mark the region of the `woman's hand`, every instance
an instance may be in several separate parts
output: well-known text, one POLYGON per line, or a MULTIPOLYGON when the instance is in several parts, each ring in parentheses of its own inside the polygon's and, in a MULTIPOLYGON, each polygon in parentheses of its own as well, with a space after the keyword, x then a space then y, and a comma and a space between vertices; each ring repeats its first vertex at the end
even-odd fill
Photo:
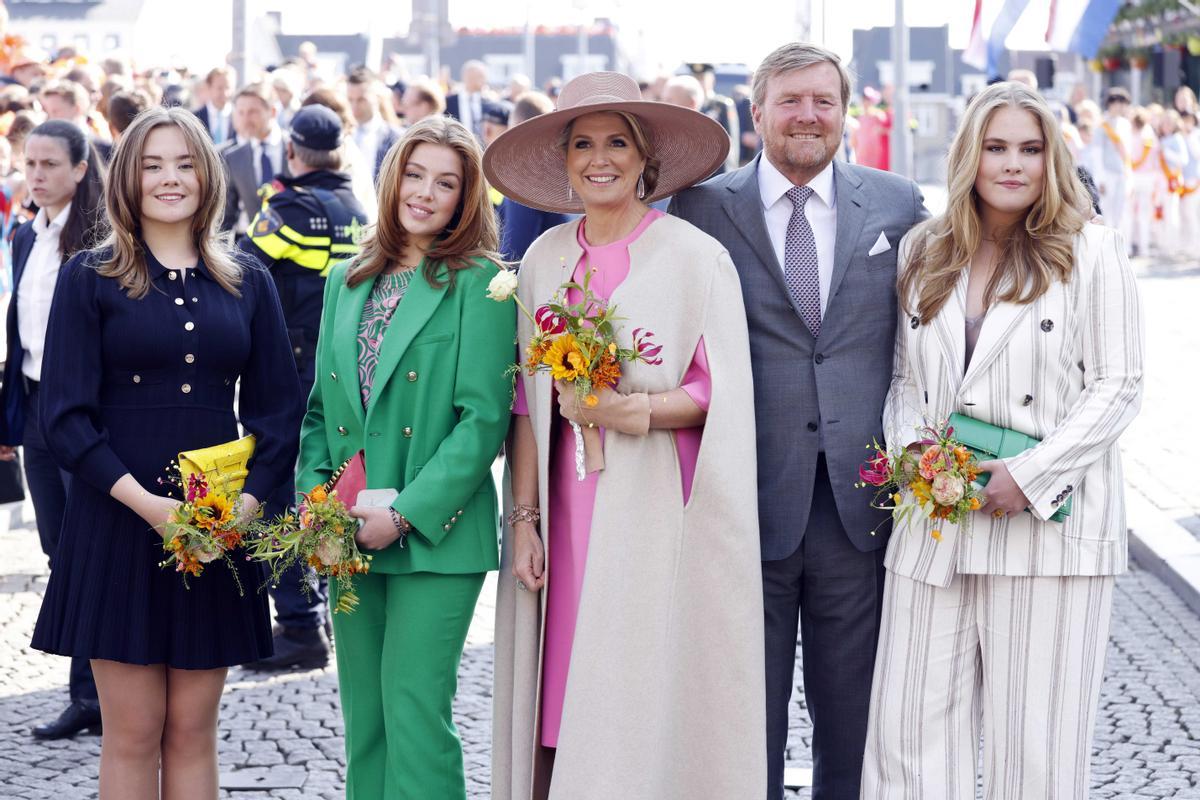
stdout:
POLYGON ((246 493, 241 494, 242 503, 238 521, 239 525, 243 525, 250 522, 257 516, 257 512, 260 506, 260 501, 252 495, 246 493))
POLYGON ((545 557, 543 544, 533 523, 522 521, 515 523, 512 527, 514 538, 512 575, 528 590, 536 592, 545 585, 545 557))
POLYGON ((574 385, 563 381, 557 381, 559 410, 563 417, 584 427, 602 427, 633 435, 645 435, 649 429, 650 419, 650 407, 648 394, 640 393, 625 395, 609 389, 601 389, 592 393, 597 399, 596 406, 588 406, 577 399, 574 385))
POLYGON ((1012 477, 1003 461, 999 460, 990 460, 979 463, 980 472, 989 472, 991 476, 983 492, 983 504, 979 510, 983 513, 991 513, 998 517, 1021 512, 1030 506, 1030 502, 1012 477))
POLYGON ((373 550, 381 550, 389 546, 400 538, 400 534, 392 520, 387 507, 365 507, 355 506, 349 510, 350 517, 364 521, 354 538, 361 548, 373 550))
POLYGON ((172 512, 179 507, 180 502, 171 498, 158 496, 147 492, 139 501, 133 510, 152 528, 161 535, 165 532, 165 526, 172 512))

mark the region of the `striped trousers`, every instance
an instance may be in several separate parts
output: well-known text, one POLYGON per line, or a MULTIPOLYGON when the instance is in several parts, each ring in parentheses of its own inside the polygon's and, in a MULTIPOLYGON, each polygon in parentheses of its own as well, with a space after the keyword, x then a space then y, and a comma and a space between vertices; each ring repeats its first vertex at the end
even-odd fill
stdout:
POLYGON ((874 673, 861 800, 974 800, 976 791, 981 736, 984 800, 1083 800, 1088 797, 1091 743, 1102 677, 1111 612, 1114 577, 1016 577, 958 574, 945 589, 887 572, 881 632, 874 673))

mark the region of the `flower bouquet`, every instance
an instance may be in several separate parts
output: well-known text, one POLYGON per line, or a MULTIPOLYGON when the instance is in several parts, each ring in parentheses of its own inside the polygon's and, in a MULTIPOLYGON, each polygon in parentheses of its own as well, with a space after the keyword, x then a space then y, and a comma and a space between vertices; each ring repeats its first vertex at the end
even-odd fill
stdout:
MULTIPOLYGON (((918 442, 919 454, 910 449, 896 451, 886 450, 875 441, 867 447, 875 453, 859 469, 860 481, 855 484, 857 488, 872 487, 877 492, 871 503, 872 507, 891 511, 893 520, 899 522, 917 511, 925 512, 929 519, 967 526, 970 520, 970 513, 979 509, 982 503, 980 488, 975 482, 979 475, 978 462, 970 450, 953 438, 954 429, 943 424, 935 426, 926 425, 918 431, 923 438, 918 442)), ((941 542, 941 531, 936 527, 930 531, 932 538, 941 542)))
POLYGON ((211 477, 204 473, 193 473, 183 478, 177 465, 172 465, 168 479, 159 478, 159 484, 173 486, 183 493, 184 501, 172 511, 165 525, 163 535, 163 550, 170 555, 159 565, 164 568, 173 565, 176 571, 181 573, 186 587, 189 576, 200 577, 206 565, 219 559, 224 560, 233 575, 240 594, 244 592, 230 553, 242 544, 250 521, 242 519, 242 497, 239 491, 215 489, 211 477))
MULTIPOLYGON (((523 367, 529 375, 547 371, 553 380, 572 384, 577 399, 583 407, 594 407, 598 402, 597 391, 616 388, 622 374, 622 364, 640 361, 648 365, 661 365, 661 345, 654 344, 652 332, 639 327, 632 331, 632 347, 622 348, 618 342, 616 307, 597 297, 590 291, 591 270, 586 270, 582 283, 570 281, 561 285, 549 302, 530 312, 516 295, 517 276, 509 271, 500 271, 488 285, 488 297, 501 303, 512 298, 526 317, 534 324, 534 334, 526 349, 525 363, 511 368, 514 378, 523 367), (575 304, 566 302, 567 291, 578 290, 583 298, 575 304)), ((583 481, 587 472, 602 468, 603 460, 599 431, 592 428, 584 429, 572 421, 576 444, 575 457, 577 477, 583 481)))
MULTIPOLYGON (((254 538, 248 542, 249 558, 268 564, 271 571, 269 582, 276 586, 289 567, 299 562, 312 567, 318 575, 336 579, 338 591, 334 612, 350 613, 357 607, 359 599, 353 588, 353 576, 369 571, 371 557, 361 553, 355 540, 358 524, 335 491, 327 490, 324 485, 318 485, 307 494, 301 494, 301 501, 295 513, 286 513, 271 523, 260 525, 254 538)), ((306 579, 301 585, 307 594, 311 590, 306 579)))

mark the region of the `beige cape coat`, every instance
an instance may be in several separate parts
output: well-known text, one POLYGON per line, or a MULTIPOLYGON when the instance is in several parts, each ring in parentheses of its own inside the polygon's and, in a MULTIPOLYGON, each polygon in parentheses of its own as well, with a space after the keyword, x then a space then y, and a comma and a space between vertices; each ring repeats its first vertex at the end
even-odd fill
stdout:
MULTIPOLYGON (((622 346, 627 346, 634 327, 648 328, 662 346, 663 365, 628 364, 619 391, 663 393, 679 386, 702 335, 712 376, 712 396, 688 506, 684 506, 674 435, 662 429, 640 438, 608 430, 604 441, 606 465, 599 478, 550 800, 661 800, 673 797, 744 799, 761 796, 766 779, 763 617, 757 509, 755 436, 749 344, 739 280, 727 252, 713 239, 681 219, 666 216, 653 222, 630 246, 631 270, 614 294, 622 346)), ((538 743, 545 592, 520 591, 511 575, 511 541, 505 536, 497 602, 492 797, 496 800, 528 800, 535 797, 535 774, 544 768, 545 753, 538 743)), ((581 258, 576 221, 548 230, 528 251, 520 273, 520 298, 531 310, 548 301, 581 258)), ((537 446, 541 512, 546 520, 552 408, 550 376, 523 377, 537 446)), ((522 354, 533 330, 522 315, 517 333, 522 354)))

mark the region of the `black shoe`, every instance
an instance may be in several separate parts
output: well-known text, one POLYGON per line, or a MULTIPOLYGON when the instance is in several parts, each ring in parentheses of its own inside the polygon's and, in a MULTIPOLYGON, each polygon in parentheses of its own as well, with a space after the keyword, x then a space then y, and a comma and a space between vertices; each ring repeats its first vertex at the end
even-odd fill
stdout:
POLYGON ((91 734, 100 734, 102 730, 100 710, 98 706, 77 701, 73 701, 60 715, 54 722, 32 728, 32 734, 35 738, 47 740, 54 739, 71 738, 85 729, 91 734))
POLYGON ((245 665, 247 669, 263 671, 297 669, 315 669, 327 666, 329 659, 330 649, 321 629, 284 628, 274 638, 274 655, 245 665))

